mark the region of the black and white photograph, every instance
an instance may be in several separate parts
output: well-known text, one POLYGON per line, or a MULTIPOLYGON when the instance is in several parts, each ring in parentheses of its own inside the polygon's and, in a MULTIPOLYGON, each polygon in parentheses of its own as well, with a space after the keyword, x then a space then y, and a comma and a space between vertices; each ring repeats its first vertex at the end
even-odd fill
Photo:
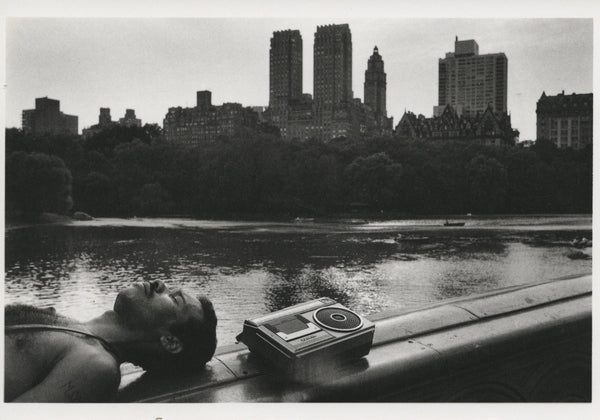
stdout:
POLYGON ((3 19, 3 284, 3 418, 122 418, 164 420, 201 417, 200 411, 222 418, 478 418, 591 418, 598 384, 592 349, 594 87, 599 81, 594 61, 598 38, 593 2, 577 1, 570 6, 492 2, 488 8, 471 1, 454 4, 374 1, 370 6, 362 2, 228 2, 203 8, 204 2, 80 4, 68 0, 47 4, 7 2, 3 19))

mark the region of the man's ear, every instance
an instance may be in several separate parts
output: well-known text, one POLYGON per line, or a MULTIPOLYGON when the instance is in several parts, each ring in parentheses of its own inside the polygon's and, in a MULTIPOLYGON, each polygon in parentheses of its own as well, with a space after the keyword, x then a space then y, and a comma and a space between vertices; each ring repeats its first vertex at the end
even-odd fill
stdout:
POLYGON ((181 352, 183 348, 183 345, 180 339, 172 335, 162 335, 160 338, 160 342, 164 349, 170 353, 176 354, 181 352))

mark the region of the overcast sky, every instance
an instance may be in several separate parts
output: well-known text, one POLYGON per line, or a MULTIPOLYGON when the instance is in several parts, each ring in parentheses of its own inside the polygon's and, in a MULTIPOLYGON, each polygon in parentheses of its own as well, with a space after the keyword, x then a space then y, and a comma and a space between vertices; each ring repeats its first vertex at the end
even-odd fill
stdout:
POLYGON ((60 100, 61 112, 79 116, 79 130, 97 123, 100 106, 110 108, 113 121, 123 116, 126 108, 133 108, 143 123, 162 123, 165 114, 171 106, 194 106, 196 90, 212 90, 213 104, 239 102, 247 106, 268 105, 269 77, 269 45, 273 30, 300 29, 303 41, 303 92, 312 93, 314 35, 317 25, 349 23, 352 34, 353 52, 353 96, 363 99, 363 81, 368 59, 376 44, 385 62, 388 116, 394 116, 394 127, 406 109, 430 117, 437 102, 438 76, 438 59, 454 49, 454 38, 476 40, 481 54, 504 52, 508 59, 508 109, 512 116, 513 127, 521 131, 520 139, 534 139, 536 130, 536 103, 543 91, 552 96, 560 92, 590 93, 593 85, 593 19, 474 19, 330 18, 324 17, 299 19, 281 18, 7 18, 6 25, 6 127, 21 127, 21 110, 34 108, 35 98, 46 96, 60 100))

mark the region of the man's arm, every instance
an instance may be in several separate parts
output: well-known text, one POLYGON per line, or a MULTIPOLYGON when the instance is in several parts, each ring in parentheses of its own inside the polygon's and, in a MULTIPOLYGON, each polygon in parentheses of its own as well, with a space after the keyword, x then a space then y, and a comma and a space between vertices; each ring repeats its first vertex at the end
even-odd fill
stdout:
POLYGON ((120 381, 120 373, 118 364, 110 356, 93 352, 77 352, 77 354, 68 355, 61 359, 39 384, 17 397, 13 402, 99 402, 108 401, 116 394, 120 381))

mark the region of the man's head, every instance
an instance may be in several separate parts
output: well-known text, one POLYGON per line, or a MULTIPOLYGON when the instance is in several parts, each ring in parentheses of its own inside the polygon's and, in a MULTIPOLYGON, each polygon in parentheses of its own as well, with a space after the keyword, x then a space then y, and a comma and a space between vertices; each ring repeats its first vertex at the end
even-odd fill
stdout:
POLYGON ((179 289, 170 289, 161 281, 137 283, 119 293, 115 301, 114 310, 127 328, 140 335, 142 346, 138 346, 135 357, 131 361, 148 370, 191 370, 202 366, 211 359, 216 347, 216 329, 217 319, 212 303, 205 297, 195 297, 179 289))

